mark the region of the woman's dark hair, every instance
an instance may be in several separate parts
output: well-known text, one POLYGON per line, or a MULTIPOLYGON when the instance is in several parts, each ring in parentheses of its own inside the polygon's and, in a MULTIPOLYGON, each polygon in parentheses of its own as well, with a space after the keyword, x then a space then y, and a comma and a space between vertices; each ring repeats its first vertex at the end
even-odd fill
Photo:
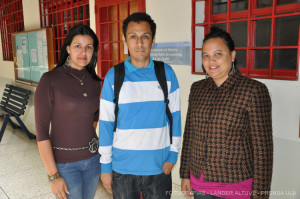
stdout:
POLYGON ((228 33, 222 29, 215 26, 213 26, 210 28, 210 32, 207 34, 205 36, 203 40, 203 44, 209 39, 215 38, 219 38, 223 39, 226 45, 230 51, 231 52, 235 49, 235 45, 233 40, 229 33, 228 33))
MULTIPOLYGON (((219 38, 223 39, 230 52, 234 51, 235 49, 235 45, 233 40, 229 33, 220 28, 216 27, 217 26, 213 26, 210 28, 210 32, 207 34, 205 36, 203 40, 203 45, 208 40, 214 38, 219 38)), ((236 58, 234 61, 235 68, 236 70, 236 58)))
POLYGON ((123 25, 122 28, 125 39, 126 39, 127 28, 129 23, 132 22, 148 22, 151 28, 152 35, 152 39, 154 39, 156 32, 156 23, 152 20, 151 16, 146 13, 142 12, 137 12, 130 15, 123 21, 123 25))
POLYGON ((62 66, 65 64, 66 60, 69 55, 67 51, 67 45, 68 47, 71 43, 74 37, 78 35, 86 35, 90 36, 93 40, 93 44, 94 50, 90 63, 86 66, 87 71, 91 74, 92 78, 98 81, 102 80, 96 75, 95 69, 97 62, 97 54, 99 42, 97 37, 93 30, 88 26, 87 25, 79 24, 74 26, 73 26, 68 33, 66 38, 65 39, 63 44, 61 50, 60 58, 55 68, 57 68, 62 66))

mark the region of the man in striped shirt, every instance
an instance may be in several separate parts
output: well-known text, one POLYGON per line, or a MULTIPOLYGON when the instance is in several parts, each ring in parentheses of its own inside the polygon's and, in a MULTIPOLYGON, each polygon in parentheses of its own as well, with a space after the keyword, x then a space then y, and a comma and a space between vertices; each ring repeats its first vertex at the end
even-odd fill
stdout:
POLYGON ((123 84, 120 91, 118 105, 119 109, 118 114, 117 127, 114 132, 115 117, 114 90, 114 68, 111 68, 106 75, 102 91, 100 103, 100 116, 99 131, 100 143, 99 152, 101 155, 101 179, 105 188, 109 192, 113 192, 113 197, 119 199, 131 199, 140 198, 141 191, 144 199, 151 198, 160 198, 158 199, 170 198, 172 187, 171 170, 176 163, 181 141, 181 128, 179 88, 178 81, 174 72, 170 66, 165 63, 164 66, 168 89, 169 108, 172 114, 173 121, 172 130, 172 143, 169 136, 170 126, 166 112, 166 105, 163 92, 156 77, 154 67, 154 62, 150 56, 151 48, 154 44, 155 38, 156 25, 149 15, 145 13, 134 13, 128 17, 123 23, 123 41, 125 46, 126 44, 131 55, 124 61, 125 71, 125 76, 123 84))

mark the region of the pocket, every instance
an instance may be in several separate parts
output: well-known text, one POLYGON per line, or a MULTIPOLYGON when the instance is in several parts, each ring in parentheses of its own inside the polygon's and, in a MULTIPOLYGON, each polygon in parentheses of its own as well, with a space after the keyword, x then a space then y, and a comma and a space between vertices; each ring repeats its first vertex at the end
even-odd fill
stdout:
POLYGON ((117 172, 113 171, 113 180, 118 180, 122 178, 125 174, 121 174, 117 172))
POLYGON ((162 171, 162 175, 169 176, 173 173, 171 172, 168 174, 167 174, 163 172, 162 171))
POLYGON ((59 172, 63 171, 69 167, 69 163, 57 163, 56 165, 59 172))

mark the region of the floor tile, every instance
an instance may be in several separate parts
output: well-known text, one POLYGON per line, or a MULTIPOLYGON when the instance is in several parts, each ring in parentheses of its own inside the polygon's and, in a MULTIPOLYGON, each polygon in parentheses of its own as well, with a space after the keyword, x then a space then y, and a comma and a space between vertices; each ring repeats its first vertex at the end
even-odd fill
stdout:
POLYGON ((9 199, 7 195, 5 193, 1 187, 0 188, 0 199, 9 199))
POLYGON ((40 169, 35 168, 31 169, 17 172, 12 174, 1 175, 0 178, 1 178, 0 185, 10 199, 31 199, 38 198, 34 196, 37 196, 43 194, 47 194, 50 192, 50 188, 45 174, 45 169, 40 169))

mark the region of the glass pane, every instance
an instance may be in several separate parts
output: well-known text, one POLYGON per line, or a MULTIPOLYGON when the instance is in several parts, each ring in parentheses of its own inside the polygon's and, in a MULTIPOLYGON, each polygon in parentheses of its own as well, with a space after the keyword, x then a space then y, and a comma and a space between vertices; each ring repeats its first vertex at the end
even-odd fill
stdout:
POLYGON ((102 7, 101 9, 100 7, 100 12, 99 16, 100 24, 101 22, 105 22, 109 21, 108 14, 108 12, 107 7, 102 7))
POLYGON ((223 29, 225 31, 227 31, 227 28, 226 23, 219 23, 217 24, 213 24, 213 26, 223 29))
POLYGON ((195 15, 196 13, 195 23, 203 23, 204 21, 204 16, 205 10, 204 12, 205 5, 205 1, 198 1, 194 4, 196 4, 195 13, 196 11, 195 15))
POLYGON ((109 31, 108 33, 110 26, 109 28, 109 24, 101 24, 100 27, 101 32, 100 36, 100 40, 101 42, 105 41, 109 41, 109 31))
POLYGON ((294 46, 298 45, 299 28, 300 16, 300 15, 296 15, 298 16, 293 16, 277 18, 276 20, 275 35, 275 45, 278 46, 294 46))
POLYGON ((113 23, 111 24, 110 25, 110 41, 117 41, 119 40, 118 35, 118 23, 113 23))
POLYGON ((270 54, 270 50, 255 50, 255 54, 254 67, 256 69, 268 69, 269 67, 270 54))
POLYGON ((109 13, 110 17, 109 15, 109 21, 117 21, 118 19, 117 6, 115 5, 111 6, 108 8, 110 9, 109 13))
POLYGON ((115 43, 110 43, 110 59, 113 60, 119 60, 118 53, 119 52, 118 43, 114 42, 115 43))
POLYGON ((255 39, 255 46, 270 46, 271 28, 271 19, 265 19, 261 20, 257 20, 256 22, 255 39))
POLYGON ((68 21, 69 21, 73 20, 71 18, 71 10, 69 10, 67 11, 68 15, 68 21))
POLYGON ((247 44, 247 21, 244 21, 240 22, 232 22, 231 25, 231 33, 230 33, 234 41, 236 47, 245 47, 247 44))
POLYGON ((227 11, 227 0, 213 0, 213 14, 217 14, 226 13, 227 11))
POLYGON ((272 5, 273 0, 257 0, 257 8, 260 8, 271 7, 272 5))
POLYGON ((278 50, 274 50, 274 68, 277 69, 291 69, 295 70, 296 69, 297 61, 297 49, 276 49, 278 50))
POLYGON ((121 3, 119 6, 119 19, 121 20, 125 20, 127 18, 128 14, 127 15, 128 8, 127 7, 127 3, 121 3))
POLYGON ((231 12, 241 11, 248 10, 248 0, 231 0, 231 12))
POLYGON ((79 8, 79 20, 82 20, 83 18, 83 7, 81 5, 79 8))
POLYGON ((283 5, 295 3, 299 3, 299 0, 277 0, 277 5, 283 5))
POLYGON ((138 2, 140 1, 136 0, 131 0, 130 3, 130 7, 129 5, 130 9, 130 14, 135 13, 133 12, 138 12, 138 2))
POLYGON ((110 48, 110 44, 102 43, 104 44, 100 44, 100 50, 101 54, 100 59, 103 60, 108 60, 110 59, 109 52, 110 48))
POLYGON ((204 27, 202 26, 196 26, 195 31, 195 47, 198 48, 202 48, 204 35, 204 27))
POLYGON ((195 53, 195 72, 203 72, 202 63, 202 51, 196 50, 195 53))
POLYGON ((74 8, 74 21, 77 21, 78 19, 78 15, 77 8, 74 8))
POLYGON ((236 50, 236 66, 239 68, 246 68, 246 50, 236 50))
POLYGON ((89 5, 86 5, 86 19, 89 19, 90 18, 89 13, 89 5))

